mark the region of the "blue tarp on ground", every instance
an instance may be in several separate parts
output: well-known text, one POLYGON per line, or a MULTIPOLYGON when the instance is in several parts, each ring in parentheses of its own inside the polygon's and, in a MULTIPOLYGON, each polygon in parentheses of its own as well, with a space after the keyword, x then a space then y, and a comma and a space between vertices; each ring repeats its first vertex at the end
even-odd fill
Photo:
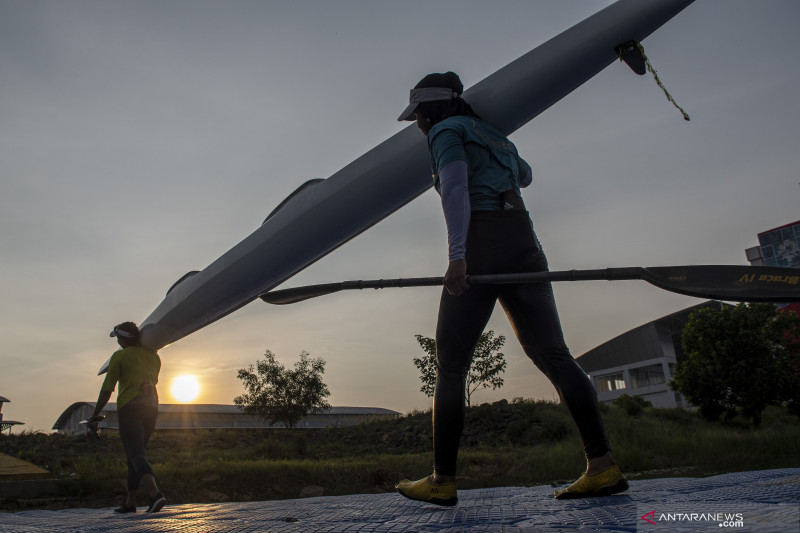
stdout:
POLYGON ((561 501, 552 499, 553 486, 495 488, 459 491, 459 506, 447 508, 411 501, 397 494, 357 495, 260 502, 182 505, 168 506, 158 514, 114 515, 111 509, 75 509, 56 511, 30 511, 0 515, 0 533, 182 532, 187 533, 269 532, 362 533, 424 532, 641 532, 654 531, 685 532, 734 530, 738 532, 787 533, 800 532, 800 472, 800 468, 733 473, 706 478, 675 478, 632 481, 628 493, 608 497, 561 501))

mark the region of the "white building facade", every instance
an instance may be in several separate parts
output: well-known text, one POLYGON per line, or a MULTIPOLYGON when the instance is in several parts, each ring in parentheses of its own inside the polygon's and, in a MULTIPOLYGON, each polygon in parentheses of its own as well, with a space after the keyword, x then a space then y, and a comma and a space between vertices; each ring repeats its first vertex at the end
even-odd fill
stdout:
POLYGON ((681 346, 681 335, 691 313, 698 309, 708 307, 719 308, 725 304, 715 301, 710 301, 677 312, 631 330, 587 352, 575 360, 589 376, 596 390, 599 402, 610 403, 624 394, 641 398, 660 408, 690 407, 682 395, 670 389, 669 383, 673 379, 676 365, 685 359, 681 346))

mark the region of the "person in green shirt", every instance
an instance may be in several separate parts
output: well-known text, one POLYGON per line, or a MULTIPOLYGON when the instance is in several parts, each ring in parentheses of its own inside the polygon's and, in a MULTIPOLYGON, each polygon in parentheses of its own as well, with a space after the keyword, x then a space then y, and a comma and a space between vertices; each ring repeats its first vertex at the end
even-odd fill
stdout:
POLYGON ((158 396, 156 387, 161 366, 160 358, 157 352, 141 345, 139 328, 132 322, 125 322, 114 327, 110 335, 116 338, 121 348, 111 356, 107 374, 100 391, 92 418, 99 417, 118 384, 117 409, 120 436, 125 450, 128 468, 126 500, 116 513, 136 513, 136 501, 141 486, 146 491, 149 501, 148 513, 157 512, 165 505, 166 499, 157 486, 153 470, 145 454, 146 446, 154 431, 158 415, 158 396))

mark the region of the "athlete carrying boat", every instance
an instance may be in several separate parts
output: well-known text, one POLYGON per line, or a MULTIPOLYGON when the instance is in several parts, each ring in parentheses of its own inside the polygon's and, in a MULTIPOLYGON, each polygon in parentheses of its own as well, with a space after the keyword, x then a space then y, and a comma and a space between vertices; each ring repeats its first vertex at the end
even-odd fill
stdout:
POLYGON ((613 459, 600 415, 594 388, 586 375, 572 357, 565 343, 550 282, 503 285, 468 285, 466 275, 547 271, 547 260, 533 229, 533 224, 520 196, 520 187, 527 187, 532 181, 531 167, 519 156, 513 143, 499 131, 480 119, 461 95, 464 87, 456 73, 431 74, 422 79, 410 93, 410 103, 398 120, 414 120, 428 139, 435 188, 441 196, 449 243, 449 265, 445 274, 436 332, 437 370, 433 414, 434 474, 416 481, 402 480, 396 486, 397 491, 411 499, 448 506, 457 504, 456 466, 459 443, 464 425, 465 381, 476 344, 492 313, 496 300, 500 301, 526 354, 551 381, 574 420, 583 443, 587 462, 586 472, 573 484, 554 493, 560 499, 597 496, 617 493, 628 489, 628 484, 613 459))
POLYGON ((114 327, 109 336, 116 337, 121 349, 114 352, 109 361, 108 372, 102 385, 92 417, 88 420, 89 424, 99 419, 115 388, 118 383, 117 410, 120 435, 126 455, 128 469, 127 484, 127 495, 121 507, 114 511, 119 514, 135 513, 139 491, 142 486, 149 500, 148 513, 158 512, 167 503, 163 493, 159 491, 152 467, 146 457, 145 448, 154 431, 158 415, 158 396, 156 386, 161 367, 161 360, 156 351, 142 346, 140 331, 134 322, 125 322, 114 327))

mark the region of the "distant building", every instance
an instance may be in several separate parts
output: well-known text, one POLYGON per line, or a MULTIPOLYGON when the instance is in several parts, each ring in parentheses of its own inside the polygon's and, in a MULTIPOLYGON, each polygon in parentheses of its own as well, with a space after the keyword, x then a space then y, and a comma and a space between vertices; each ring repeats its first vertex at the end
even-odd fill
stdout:
POLYGON ((720 308, 726 304, 716 301, 709 301, 704 303, 679 311, 633 329, 587 352, 576 359, 581 368, 588 374, 597 392, 599 401, 609 403, 624 394, 641 397, 657 407, 687 407, 687 403, 681 395, 668 387, 673 377, 676 365, 687 358, 681 348, 681 335, 691 313, 700 308, 720 308))
POLYGON ((752 266, 762 266, 779 267, 800 268, 800 220, 758 234, 759 245, 745 250, 746 256, 752 266))
MULTIPOLYGON (((631 330, 587 352, 576 359, 580 366, 590 377, 597 391, 599 402, 611 402, 623 394, 642 397, 657 407, 686 407, 687 403, 680 394, 671 390, 668 384, 673 378, 676 365, 687 358, 681 348, 681 335, 690 315, 694 310, 705 307, 720 308, 726 304, 714 300, 677 312, 631 330)), ((752 266, 800 268, 800 220, 758 234, 759 245, 745 250, 746 256, 752 266)), ((800 303, 777 306, 783 310, 795 310, 800 316, 800 303)))
MULTIPOLYGON (((752 266, 784 267, 795 268, 800 268, 800 220, 758 234, 759 245, 745 250, 746 257, 752 266)), ((800 315, 800 302, 777 306, 783 310, 791 310, 800 315)))
POLYGON ((2 412, 2 408, 4 403, 8 403, 11 401, 4 397, 0 396, 0 433, 16 425, 24 425, 24 423, 16 421, 8 420, 4 420, 2 412))
MULTIPOLYGON (((271 426, 256 416, 243 414, 236 405, 200 404, 160 404, 156 430, 215 428, 266 428, 271 426)), ((355 425, 363 422, 378 419, 399 417, 400 413, 388 409, 365 407, 332 407, 328 412, 316 415, 310 415, 299 422, 297 428, 318 428, 355 425)), ((52 428, 59 433, 71 435, 86 433, 87 427, 79 422, 90 417, 94 411, 95 402, 76 402, 67 408, 58 419, 52 428)), ((102 413, 107 417, 97 425, 100 430, 118 430, 117 408, 115 403, 108 403, 102 413)), ((282 424, 278 423, 270 427, 283 428, 282 424)))

